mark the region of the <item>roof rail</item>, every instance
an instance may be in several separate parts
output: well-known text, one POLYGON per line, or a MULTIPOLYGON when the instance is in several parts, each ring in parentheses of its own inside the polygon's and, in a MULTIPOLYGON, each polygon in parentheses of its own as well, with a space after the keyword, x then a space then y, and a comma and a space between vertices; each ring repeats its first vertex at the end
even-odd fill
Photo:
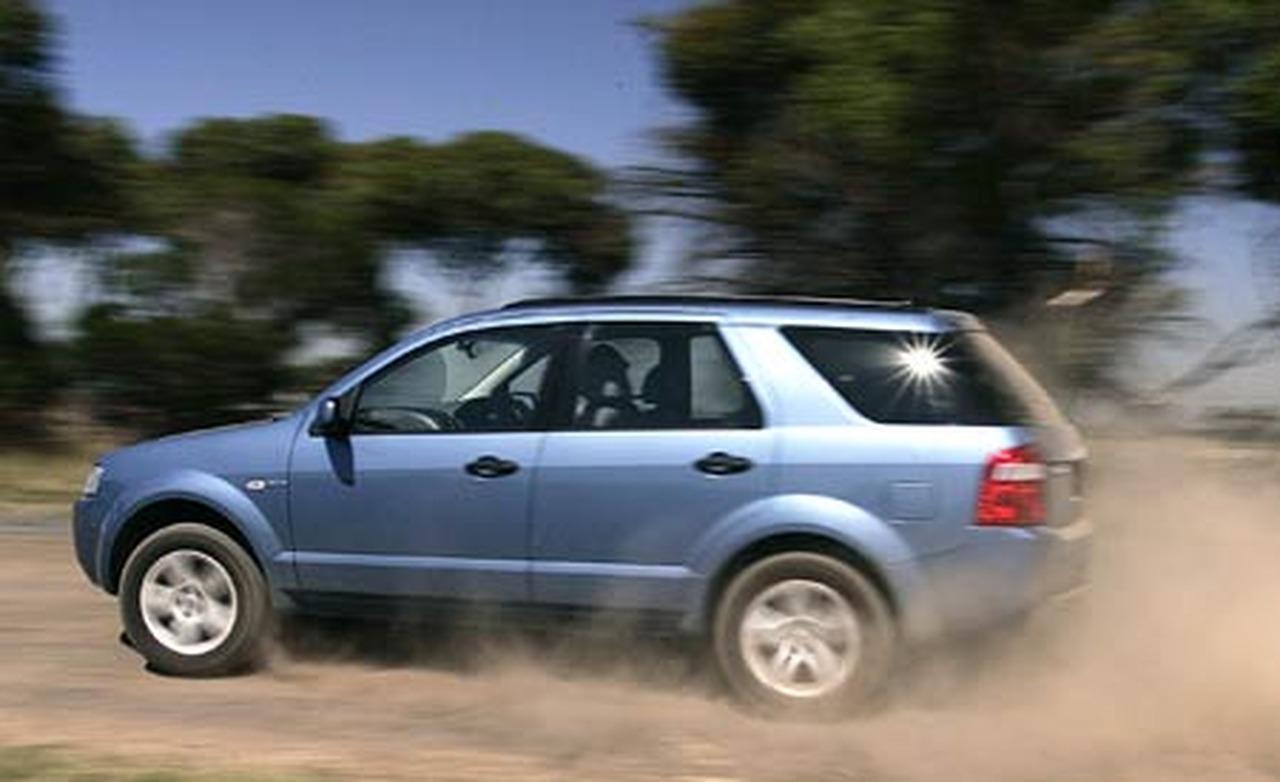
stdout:
POLYGON ((518 300, 504 305, 502 310, 511 310, 543 307, 621 305, 651 306, 666 305, 683 305, 698 306, 732 304, 765 304, 844 308, 872 308, 895 309, 911 308, 915 305, 909 300, 872 300, 795 296, 778 296, 743 294, 614 294, 616 295, 548 297, 518 300))

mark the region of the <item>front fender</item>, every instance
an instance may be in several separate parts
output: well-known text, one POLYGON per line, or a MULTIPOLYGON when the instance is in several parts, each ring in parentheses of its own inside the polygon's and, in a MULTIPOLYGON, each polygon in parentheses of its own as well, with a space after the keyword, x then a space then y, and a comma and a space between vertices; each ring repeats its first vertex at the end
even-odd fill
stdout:
POLYGON ((182 469, 163 474, 131 488, 117 498, 103 520, 96 558, 98 571, 105 579, 109 571, 113 549, 121 534, 138 513, 150 506, 169 500, 185 500, 203 505, 227 519, 242 535, 252 548, 252 553, 265 570, 270 584, 277 588, 288 588, 294 585, 294 571, 287 559, 285 542, 258 506, 238 487, 221 477, 194 469, 182 469))

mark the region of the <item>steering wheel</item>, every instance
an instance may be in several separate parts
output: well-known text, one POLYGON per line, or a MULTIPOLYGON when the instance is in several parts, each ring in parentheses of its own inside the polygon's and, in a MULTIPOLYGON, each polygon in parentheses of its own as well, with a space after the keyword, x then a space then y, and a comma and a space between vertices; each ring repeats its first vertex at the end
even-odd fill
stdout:
POLYGON ((523 400, 516 399, 512 394, 497 393, 491 396, 469 400, 456 410, 455 415, 468 428, 482 431, 489 430, 497 430, 522 427, 531 418, 532 410, 523 400))
POLYGON ((537 410, 539 399, 537 393, 526 391, 513 391, 508 394, 509 397, 518 407, 523 408, 517 413, 521 421, 528 421, 537 410))
POLYGON ((426 408, 396 407, 367 408, 358 411, 356 424, 360 427, 375 431, 401 433, 414 433, 444 431, 455 431, 462 428, 458 419, 446 411, 426 408))

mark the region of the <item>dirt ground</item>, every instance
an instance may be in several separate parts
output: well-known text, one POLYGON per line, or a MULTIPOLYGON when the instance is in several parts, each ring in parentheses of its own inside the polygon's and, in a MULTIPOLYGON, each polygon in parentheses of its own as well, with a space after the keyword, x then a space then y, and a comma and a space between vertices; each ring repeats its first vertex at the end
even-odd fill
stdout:
POLYGON ((660 643, 630 644, 588 636, 546 640, 465 633, 441 639, 432 632, 326 624, 295 627, 269 670, 250 676, 201 682, 149 674, 131 651, 119 645, 115 602, 87 585, 73 563, 64 524, 0 524, 0 745, 56 744, 91 753, 197 768, 309 771, 356 779, 980 780, 1280 780, 1280 475, 1275 458, 1238 458, 1176 443, 1108 448, 1092 468, 1093 513, 1100 526, 1094 589, 1073 609, 1041 616, 1017 639, 982 640, 926 653, 899 674, 888 706, 860 720, 829 724, 781 724, 735 711, 691 656, 660 643))

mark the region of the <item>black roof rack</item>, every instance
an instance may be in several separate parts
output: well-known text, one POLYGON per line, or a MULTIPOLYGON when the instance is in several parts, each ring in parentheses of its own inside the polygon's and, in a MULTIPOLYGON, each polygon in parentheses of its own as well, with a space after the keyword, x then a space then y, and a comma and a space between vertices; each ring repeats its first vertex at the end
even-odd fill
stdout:
POLYGON ((680 305, 700 306, 728 304, 761 304, 792 305, 839 308, 906 309, 915 307, 910 300, 872 300, 793 296, 778 296, 743 294, 618 294, 616 295, 552 297, 523 299, 506 304, 501 309, 509 310, 545 307, 570 306, 629 305, 637 306, 680 305))

